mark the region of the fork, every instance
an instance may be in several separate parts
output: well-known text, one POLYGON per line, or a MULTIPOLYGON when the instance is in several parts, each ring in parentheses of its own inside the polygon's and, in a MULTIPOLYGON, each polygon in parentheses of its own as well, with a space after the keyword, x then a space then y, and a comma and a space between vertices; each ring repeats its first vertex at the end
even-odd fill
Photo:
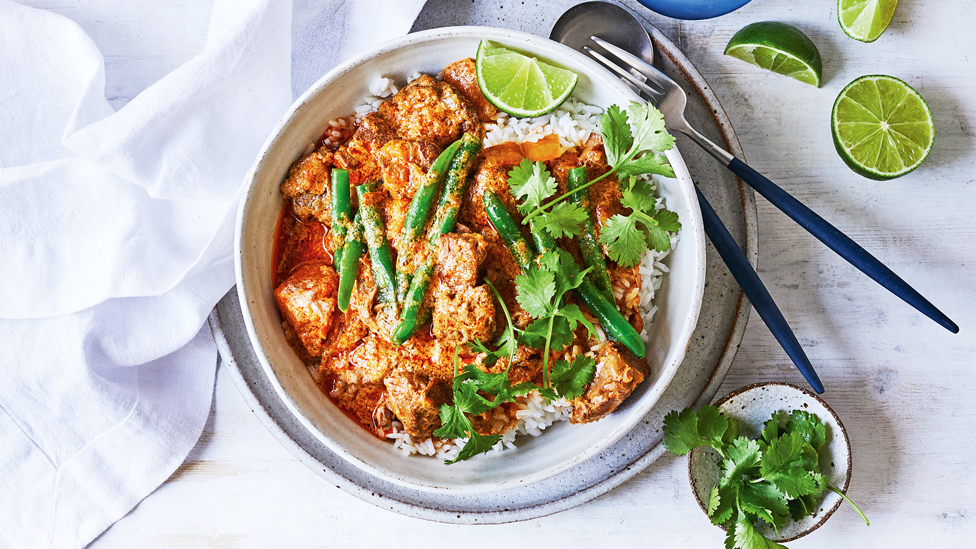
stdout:
POLYGON ((708 139, 689 124, 684 117, 687 96, 683 89, 669 77, 642 59, 596 36, 591 36, 592 40, 626 64, 646 77, 646 82, 636 78, 629 72, 589 47, 584 47, 585 51, 605 66, 641 90, 651 102, 662 112, 667 128, 683 133, 802 227, 848 262, 895 295, 952 333, 958 333, 958 326, 924 297, 880 261, 842 232, 781 188, 740 160, 708 139))

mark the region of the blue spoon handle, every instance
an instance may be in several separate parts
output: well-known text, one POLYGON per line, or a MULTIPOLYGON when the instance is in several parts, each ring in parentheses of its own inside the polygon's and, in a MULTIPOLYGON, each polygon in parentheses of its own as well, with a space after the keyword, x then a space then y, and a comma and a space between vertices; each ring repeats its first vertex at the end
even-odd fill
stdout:
POLYGON ((727 167, 755 190, 823 243, 865 274, 916 309, 953 333, 958 333, 959 329, 955 323, 880 261, 843 233, 806 206, 771 181, 737 158, 732 158, 727 167))
POLYGON ((757 311, 771 332, 804 377, 817 393, 824 393, 824 387, 812 365, 782 314, 756 272, 752 267, 734 239, 696 185, 696 191, 703 217, 705 231, 735 279, 757 311))

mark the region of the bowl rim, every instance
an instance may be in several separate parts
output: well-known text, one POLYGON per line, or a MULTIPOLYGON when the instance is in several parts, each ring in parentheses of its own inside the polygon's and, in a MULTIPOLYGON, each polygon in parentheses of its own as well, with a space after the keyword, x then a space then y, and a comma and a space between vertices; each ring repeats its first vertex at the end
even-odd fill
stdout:
MULTIPOLYGON (((255 189, 258 177, 268 160, 270 151, 276 146, 290 122, 313 99, 351 70, 405 46, 441 40, 464 39, 485 39, 513 43, 524 43, 541 50, 554 50, 572 66, 591 79, 600 81, 629 100, 639 100, 638 96, 608 71, 577 51, 544 37, 514 30, 483 26, 459 26, 433 29, 410 34, 387 41, 342 63, 324 75, 298 98, 282 116, 263 145, 243 182, 243 194, 236 219, 234 249, 235 276, 247 334, 264 371, 275 390, 285 403, 290 413, 313 435, 346 460, 368 473, 402 486, 426 491, 459 494, 505 490, 511 487, 483 483, 473 486, 443 486, 417 483, 364 461, 315 427, 301 411, 277 378, 258 333, 249 304, 247 279, 242 266, 244 221, 249 206, 256 197, 255 189)), ((634 419, 618 426, 585 452, 576 457, 542 469, 518 483, 523 486, 560 474, 597 455, 633 428, 660 397, 673 378, 685 355, 700 312, 705 274, 703 222, 687 167, 676 147, 665 153, 674 168, 676 177, 670 180, 687 200, 690 219, 683 220, 682 246, 695 246, 695 269, 683 282, 693 286, 692 307, 677 330, 669 361, 661 365, 660 374, 642 398, 638 407, 632 413, 634 419)))
MULTIPOLYGON (((840 489, 846 494, 849 488, 852 476, 852 450, 849 436, 846 428, 838 415, 819 395, 807 389, 789 383, 772 381, 750 384, 735 390, 718 399, 713 405, 717 408, 736 397, 748 392, 765 387, 774 386, 786 387, 797 391, 814 400, 824 407, 838 425, 847 450, 846 470, 844 486, 840 489)), ((817 522, 791 538, 774 541, 779 544, 790 542, 806 536, 821 527, 839 508, 844 500, 839 497, 832 507, 825 511, 817 522)), ((689 451, 688 466, 688 480, 692 487, 692 492, 701 510, 708 516, 707 507, 702 501, 694 487, 694 477, 692 472, 691 453, 689 451)), ((723 530, 727 530, 724 525, 716 525, 723 530)))

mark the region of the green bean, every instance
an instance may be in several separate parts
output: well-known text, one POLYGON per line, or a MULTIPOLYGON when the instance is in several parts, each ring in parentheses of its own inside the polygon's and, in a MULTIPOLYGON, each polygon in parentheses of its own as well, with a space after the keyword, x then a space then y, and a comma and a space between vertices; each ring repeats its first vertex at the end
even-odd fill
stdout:
POLYGON ((352 289, 358 274, 359 261, 365 249, 365 244, 363 236, 363 229, 360 209, 357 213, 346 236, 342 258, 342 262, 339 272, 339 283, 337 305, 342 312, 348 311, 352 289))
POLYGON ((399 302, 404 302, 409 288, 412 276, 407 270, 412 262, 415 254, 415 246, 422 235, 428 219, 438 189, 445 178, 448 166, 461 144, 461 140, 457 140, 443 151, 431 166, 413 197, 408 209, 400 239, 396 270, 396 296, 399 302))
POLYGON ((373 180, 356 187, 359 200, 359 209, 365 239, 371 260, 374 278, 379 291, 380 301, 394 307, 394 315, 397 301, 394 283, 394 269, 392 255, 379 207, 368 199, 367 195, 379 191, 380 187, 380 180, 373 180))
POLYGON ((337 271, 341 265, 341 258, 346 235, 350 224, 350 215, 351 211, 349 178, 347 169, 332 169, 331 207, 332 229, 333 233, 332 240, 334 247, 334 260, 333 265, 337 271))
POLYGON ((557 249, 557 245, 551 234, 543 230, 536 230, 535 221, 530 221, 530 230, 533 241, 540 254, 543 254, 547 252, 552 252, 557 249))
POLYGON ((519 266, 524 272, 535 262, 536 252, 522 234, 499 197, 494 193, 488 191, 483 198, 486 214, 496 231, 508 247, 519 266))
MULTIPOLYGON (((610 278, 604 256, 596 235, 594 219, 589 196, 589 189, 584 188, 573 193, 570 198, 587 213, 582 231, 576 238, 585 267, 590 267, 587 277, 609 300, 614 301, 610 278)), ((568 176, 568 190, 577 190, 588 182, 586 167, 577 167, 570 170, 568 176)))
POLYGON ((476 157, 482 148, 482 141, 472 133, 464 133, 458 151, 450 163, 442 192, 439 198, 434 218, 428 231, 428 242, 433 246, 435 251, 440 235, 449 233, 453 230, 463 199, 467 184, 468 175, 476 157))
POLYGON ((646 351, 645 344, 637 331, 623 316, 616 308, 615 301, 607 299, 599 289, 587 280, 584 279, 580 286, 573 291, 575 297, 581 301, 600 322, 607 334, 626 346, 637 358, 644 358, 646 351))
POLYGON ((421 306, 434 271, 433 265, 429 262, 425 262, 418 266, 413 274, 411 284, 404 301, 400 322, 393 334, 392 340, 395 345, 400 345, 414 334, 421 323, 419 317, 421 306))
POLYGON ((474 134, 467 133, 463 136, 457 153, 450 162, 445 181, 432 222, 427 233, 426 251, 422 260, 415 270, 401 310, 400 324, 393 334, 393 344, 398 345, 409 339, 420 325, 420 312, 434 269, 440 236, 453 230, 467 184, 469 172, 482 146, 481 141, 474 134))
MULTIPOLYGON (((614 301, 609 299, 593 284, 584 278, 579 287, 573 290, 574 296, 588 308, 599 320, 608 336, 620 341, 639 358, 645 357, 645 345, 639 334, 617 309, 614 301)), ((490 193, 485 196, 485 206, 490 220, 506 244, 520 266, 525 272, 535 261, 536 257, 509 214, 495 195, 490 193)), ((533 231, 533 237, 540 249, 544 251, 555 250, 555 244, 551 237, 533 231)))

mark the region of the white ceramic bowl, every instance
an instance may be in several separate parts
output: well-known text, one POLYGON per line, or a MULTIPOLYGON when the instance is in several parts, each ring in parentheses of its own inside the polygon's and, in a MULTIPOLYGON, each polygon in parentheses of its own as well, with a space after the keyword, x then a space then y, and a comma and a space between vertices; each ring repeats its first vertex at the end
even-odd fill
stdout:
MULTIPOLYGON (((775 413, 802 410, 815 414, 827 427, 827 443, 821 450, 819 460, 821 473, 827 477, 830 485, 837 487, 846 493, 850 483, 852 467, 850 442, 841 420, 823 400, 811 391, 786 383, 769 382, 746 386, 730 393, 717 401, 715 405, 723 414, 740 422, 741 434, 754 439, 758 437, 764 424, 775 413)), ((820 527, 841 505, 842 497, 826 490, 814 514, 809 515, 798 521, 792 521, 776 532, 767 523, 761 523, 758 530, 769 539, 781 543, 791 541, 806 535, 820 527)), ((700 507, 707 513, 705 503, 709 498, 712 487, 716 486, 721 476, 721 457, 712 448, 698 447, 689 454, 689 479, 700 507)))
POLYGON ((394 76, 400 85, 414 71, 437 73, 454 60, 475 55, 479 40, 486 39, 542 57, 581 73, 575 95, 585 102, 605 107, 615 103, 623 105, 638 98, 623 83, 582 54, 549 40, 528 33, 485 27, 454 27, 416 33, 388 42, 334 69, 315 84, 285 114, 262 149, 246 181, 246 191, 238 217, 235 240, 237 287, 250 340, 271 382, 297 419, 334 452, 378 477, 416 489, 461 494, 503 490, 539 481, 564 471, 592 457, 616 441, 644 417, 663 392, 683 358, 699 314, 704 282, 704 232, 694 189, 686 167, 676 149, 666 153, 678 178, 666 181, 662 189, 670 209, 677 212, 682 225, 679 244, 669 258, 670 271, 657 295, 658 312, 653 324, 647 356, 654 373, 617 411, 597 423, 575 427, 565 422, 552 426, 540 438, 520 437, 518 449, 485 455, 447 467, 437 458, 403 455, 389 443, 378 440, 344 415, 318 388, 307 370, 288 345, 281 330, 281 317, 274 301, 271 274, 273 237, 282 201, 278 188, 291 164, 298 159, 308 143, 317 139, 331 118, 350 115, 358 101, 369 94, 368 83, 378 75, 394 76))

